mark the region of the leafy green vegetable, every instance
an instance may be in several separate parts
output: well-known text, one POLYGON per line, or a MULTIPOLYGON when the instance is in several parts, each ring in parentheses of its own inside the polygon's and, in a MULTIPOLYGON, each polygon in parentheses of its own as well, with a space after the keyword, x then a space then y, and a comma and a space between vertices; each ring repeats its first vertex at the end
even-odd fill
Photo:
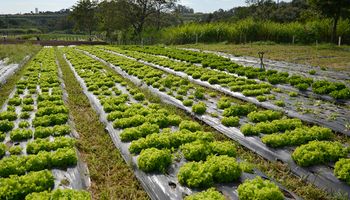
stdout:
POLYGON ((207 190, 202 192, 199 192, 195 194, 185 197, 185 199, 183 200, 225 200, 225 197, 219 192, 215 189, 213 188, 211 188, 207 190))
POLYGON ((341 143, 337 142, 323 141, 311 141, 309 143, 296 148, 293 153, 292 156, 293 160, 299 165, 304 167, 319 164, 323 164, 325 163, 338 161, 340 158, 344 158, 347 156, 348 152, 348 148, 344 147, 341 143))
POLYGON ((140 155, 137 160, 139 168, 144 171, 147 172, 160 172, 165 173, 170 165, 172 161, 172 156, 169 150, 159 150, 155 148, 150 148, 141 151, 140 155))
POLYGON ((264 180, 260 177, 257 177, 251 180, 247 180, 242 184, 238 186, 238 195, 240 200, 264 200, 266 199, 281 200, 285 199, 283 194, 275 184, 268 180, 264 180))

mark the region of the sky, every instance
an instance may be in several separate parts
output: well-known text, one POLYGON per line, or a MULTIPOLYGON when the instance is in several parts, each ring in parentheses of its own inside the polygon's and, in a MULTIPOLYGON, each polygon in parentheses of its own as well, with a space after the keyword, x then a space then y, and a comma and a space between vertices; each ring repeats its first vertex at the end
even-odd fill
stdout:
MULTIPOLYGON (((36 7, 41 11, 58 11, 62 9, 69 8, 75 4, 78 0, 0 0, 0 14, 9 14, 24 13, 28 13, 32 11, 34 12, 36 7)), ((188 6, 192 8, 197 12, 212 12, 217 10, 221 8, 225 10, 235 7, 240 6, 246 5, 244 0, 179 0, 180 4, 188 6)))

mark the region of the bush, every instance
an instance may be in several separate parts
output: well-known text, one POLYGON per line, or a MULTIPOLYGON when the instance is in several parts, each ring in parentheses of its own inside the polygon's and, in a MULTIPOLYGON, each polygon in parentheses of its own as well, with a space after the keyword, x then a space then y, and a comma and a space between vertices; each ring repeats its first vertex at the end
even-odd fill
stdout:
POLYGON ((160 172, 165 173, 170 165, 172 161, 172 156, 169 150, 159 150, 155 148, 150 148, 142 151, 140 155, 137 160, 138 161, 138 165, 140 169, 146 172, 160 172))
POLYGON ((202 192, 199 192, 195 194, 185 197, 185 199, 183 200, 225 200, 225 196, 224 196, 219 192, 215 190, 217 189, 211 188, 207 190, 202 192))
POLYGON ((235 127, 239 126, 240 119, 238 119, 240 118, 236 116, 236 117, 231 116, 229 117, 223 117, 221 121, 221 122, 224 126, 231 127, 235 127))
POLYGON ((239 185, 238 190, 238 195, 240 200, 253 200, 262 199, 260 200, 266 199, 281 200, 285 199, 283 194, 275 184, 268 180, 264 180, 260 177, 257 177, 251 180, 246 180, 243 184, 239 185))

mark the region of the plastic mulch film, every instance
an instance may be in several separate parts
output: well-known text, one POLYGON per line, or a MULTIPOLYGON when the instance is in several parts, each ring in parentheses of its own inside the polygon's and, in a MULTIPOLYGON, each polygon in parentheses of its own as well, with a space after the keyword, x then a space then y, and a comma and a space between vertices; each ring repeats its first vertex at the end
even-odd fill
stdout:
MULTIPOLYGON (((77 150, 78 160, 77 165, 73 167, 69 167, 65 170, 59 169, 50 169, 55 179, 55 184, 54 189, 62 188, 61 189, 67 188, 72 189, 87 189, 90 185, 90 179, 88 175, 87 165, 80 159, 79 153, 77 150), (61 184, 64 182, 66 184, 61 184)), ((26 149, 28 142, 32 141, 35 139, 32 138, 18 142, 12 142, 10 138, 10 133, 7 133, 5 139, 3 143, 7 144, 11 144, 15 146, 19 146, 23 149, 26 149)), ((36 109, 29 111, 30 115, 28 122, 32 122, 34 120, 38 102, 37 101, 38 95, 40 92, 40 86, 37 86, 36 90, 37 92, 32 96, 34 100, 34 104, 33 105, 36 109)), ((8 104, 8 100, 12 98, 16 93, 16 87, 11 93, 6 101, 2 107, 0 111, 6 111, 8 104)), ((64 83, 62 82, 60 69, 59 72, 59 77, 61 84, 61 88, 64 95, 68 95, 64 89, 64 83)), ((23 99, 28 93, 28 89, 25 89, 24 93, 19 97, 23 99)), ((21 108, 16 108, 15 112, 19 117, 21 113, 21 108)), ((14 120, 15 128, 18 128, 18 125, 21 119, 14 120)), ((20 152, 25 156, 29 154, 25 151, 20 152)), ((27 128, 34 132, 35 128, 31 127, 27 128)), ((55 138, 51 136, 49 138, 51 142, 55 138)), ((74 137, 72 134, 65 137, 74 137)), ((68 124, 71 125, 72 121, 69 121, 68 124)), ((72 128, 72 132, 76 132, 72 128)))
MULTIPOLYGON (((114 129, 112 123, 107 120, 107 115, 104 111, 97 97, 90 92, 88 90, 83 79, 77 73, 72 65, 65 56, 64 56, 79 83, 83 89, 84 93, 88 98, 93 107, 100 117, 100 121, 104 124, 114 144, 119 150, 122 156, 127 163, 131 163, 135 175, 138 179, 145 190, 153 200, 181 200, 186 196, 198 191, 185 187, 181 186, 176 177, 178 170, 186 161, 183 158, 181 161, 173 163, 168 170, 166 175, 164 174, 146 173, 138 169, 137 164, 137 156, 131 155, 128 149, 131 144, 122 142, 119 136, 121 130, 117 129, 114 129)), ((254 178, 258 175, 267 178, 263 173, 255 169, 254 170, 254 174, 242 173, 239 182, 228 184, 220 184, 216 185, 217 189, 223 193, 227 197, 233 200, 238 200, 237 188, 239 184, 245 180, 254 178)), ((300 199, 298 196, 291 192, 287 191, 284 187, 279 185, 286 197, 286 199, 300 199)), ((143 87, 141 81, 128 77, 125 73, 121 76, 125 78, 130 79, 137 85, 143 87)), ((117 88, 125 92, 127 91, 119 84, 117 84, 117 88)), ((131 101, 133 100, 131 95, 129 94, 131 101)))
POLYGON ((153 93, 157 95, 165 102, 173 105, 188 112, 194 117, 202 121, 232 139, 238 142, 252 151, 271 161, 281 161, 289 166, 292 172, 299 177, 304 179, 329 192, 340 192, 350 194, 350 186, 339 180, 334 176, 332 167, 323 165, 306 168, 298 166, 291 158, 291 151, 287 149, 277 149, 269 148, 264 144, 261 141, 259 137, 246 137, 236 128, 229 128, 222 125, 220 121, 208 115, 199 116, 194 114, 191 109, 184 106, 181 101, 162 92, 152 87, 141 83, 143 82, 136 77, 130 76, 120 68, 109 63, 95 56, 85 52, 88 55, 104 63, 113 69, 122 76, 143 87, 149 89, 153 93))
POLYGON ((6 83, 7 79, 15 73, 19 69, 22 67, 29 61, 30 57, 31 56, 26 56, 22 61, 21 63, 17 64, 12 64, 6 65, 5 63, 1 63, 0 61, 0 84, 2 84, 6 83))

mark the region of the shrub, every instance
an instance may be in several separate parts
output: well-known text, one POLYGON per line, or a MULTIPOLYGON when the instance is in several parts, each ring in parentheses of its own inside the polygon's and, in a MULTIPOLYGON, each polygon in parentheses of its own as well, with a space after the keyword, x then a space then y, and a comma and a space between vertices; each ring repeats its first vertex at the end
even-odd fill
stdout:
POLYGON ((251 180, 246 180, 243 184, 239 185, 238 190, 238 195, 240 200, 245 200, 268 199, 279 200, 283 200, 284 198, 283 194, 275 184, 268 180, 264 180, 260 177, 257 177, 251 180))
POLYGON ((142 151, 140 155, 137 160, 138 161, 138 165, 140 169, 146 172, 160 172, 165 173, 170 165, 172 161, 172 156, 169 150, 159 150, 155 148, 150 148, 142 151))
POLYGON ((239 126, 239 121, 240 121, 239 117, 235 116, 237 117, 229 116, 231 117, 223 117, 221 121, 221 122, 224 126, 231 127, 235 127, 239 126))

